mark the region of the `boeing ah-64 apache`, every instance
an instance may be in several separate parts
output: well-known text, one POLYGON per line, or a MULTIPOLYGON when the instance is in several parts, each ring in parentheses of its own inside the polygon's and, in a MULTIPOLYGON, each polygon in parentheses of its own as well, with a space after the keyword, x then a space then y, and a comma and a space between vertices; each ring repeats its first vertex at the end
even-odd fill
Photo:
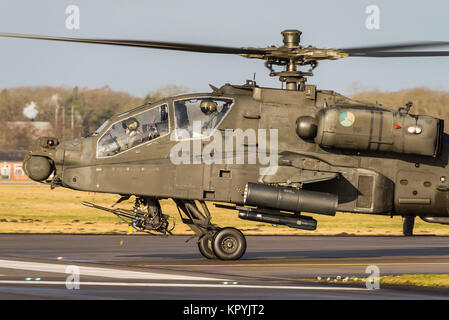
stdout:
POLYGON ((411 103, 394 110, 377 105, 353 100, 330 90, 320 90, 305 81, 320 60, 332 60, 348 57, 406 57, 449 56, 449 51, 409 51, 446 45, 448 42, 426 42, 342 49, 323 49, 300 45, 300 30, 284 30, 283 45, 260 48, 240 48, 150 41, 86 39, 10 34, 0 36, 150 48, 220 54, 237 54, 248 58, 263 59, 272 76, 278 76, 283 89, 259 87, 253 80, 241 85, 211 86, 213 92, 178 96, 143 105, 112 117, 90 136, 61 143, 56 137, 39 137, 35 148, 24 159, 24 170, 31 179, 72 189, 121 195, 118 203, 135 195, 135 204, 132 210, 100 207, 89 203, 85 205, 112 212, 143 231, 170 234, 169 216, 162 212, 159 200, 169 198, 175 202, 182 219, 199 237, 198 246, 203 257, 230 260, 240 259, 246 249, 246 240, 240 230, 213 225, 206 202, 217 202, 216 206, 237 211, 239 218, 308 230, 316 230, 317 221, 303 212, 335 216, 336 211, 403 217, 403 234, 412 235, 415 216, 432 223, 449 224, 449 140, 443 129, 443 120, 426 115, 415 115, 410 112, 411 103), (275 156, 273 162, 254 161, 254 154, 275 156), (226 133, 235 133, 237 128, 244 138, 236 134, 229 139, 226 133), (224 148, 231 140, 236 142, 234 148, 224 148), (254 142, 255 132, 262 133, 254 142))

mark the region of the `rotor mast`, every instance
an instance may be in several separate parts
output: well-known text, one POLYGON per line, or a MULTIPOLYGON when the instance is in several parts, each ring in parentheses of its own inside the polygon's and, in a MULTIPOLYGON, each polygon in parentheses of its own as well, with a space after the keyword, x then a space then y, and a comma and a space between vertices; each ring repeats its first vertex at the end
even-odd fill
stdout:
POLYGON ((286 84, 284 89, 295 91, 305 89, 306 76, 310 76, 314 75, 311 71, 316 67, 317 63, 313 58, 309 60, 306 57, 308 52, 307 48, 300 47, 300 38, 302 31, 289 29, 281 32, 283 39, 283 46, 277 48, 275 47, 271 47, 267 48, 268 54, 263 57, 266 61, 266 66, 270 71, 270 76, 278 76, 280 81, 286 84), (304 72, 298 69, 298 65, 307 65, 308 63, 311 67, 308 72, 304 72), (273 69, 272 65, 284 66, 286 70, 277 72, 273 69))
MULTIPOLYGON (((302 72, 297 70, 297 62, 294 58, 290 58, 286 67, 286 71, 289 73, 284 76, 280 76, 280 81, 286 82, 286 90, 295 90, 295 92, 298 88, 297 82, 305 82, 305 78, 303 77, 302 72)), ((298 30, 285 30, 281 33, 283 37, 284 48, 291 49, 299 49, 300 37, 302 32, 298 30)))

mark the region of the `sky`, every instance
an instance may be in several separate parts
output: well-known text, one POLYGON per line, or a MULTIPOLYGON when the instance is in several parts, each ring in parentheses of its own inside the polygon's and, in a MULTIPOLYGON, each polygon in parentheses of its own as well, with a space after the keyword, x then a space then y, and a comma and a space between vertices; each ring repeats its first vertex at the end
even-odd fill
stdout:
MULTIPOLYGON (((99 0, 95 1, 55 0, 26 1, 22 0, 0 0, 0 32, 87 38, 130 39, 181 42, 239 47, 262 47, 282 44, 281 30, 297 29, 302 31, 301 44, 327 48, 338 48, 422 41, 449 41, 449 0, 410 1, 352 0, 328 1, 319 0, 309 1, 235 0, 217 1, 213 0, 165 1, 99 0), (370 4, 379 7, 379 29, 368 29, 365 23, 371 15, 365 11, 370 4), (68 29, 66 8, 73 5, 79 8, 79 29, 68 29)), ((193 92, 210 92, 208 83, 218 86, 228 83, 242 84, 256 73, 257 83, 262 86, 280 88, 279 79, 269 77, 263 61, 228 55, 193 53, 137 48, 20 39, 0 38, 0 88, 27 86, 76 86, 92 88, 107 86, 114 90, 126 91, 142 98, 147 92, 169 84, 186 86, 193 92)), ((352 94, 355 86, 360 90, 378 89, 384 91, 395 91, 409 88, 420 87, 449 91, 449 57, 413 58, 352 58, 321 62, 308 83, 348 95, 352 94)))

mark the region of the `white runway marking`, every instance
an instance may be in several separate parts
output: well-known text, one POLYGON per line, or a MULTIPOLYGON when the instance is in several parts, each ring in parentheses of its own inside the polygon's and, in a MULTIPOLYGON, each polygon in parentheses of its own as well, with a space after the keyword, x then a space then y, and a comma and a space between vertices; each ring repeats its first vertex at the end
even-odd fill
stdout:
MULTIPOLYGON (((125 270, 104 268, 94 267, 78 266, 81 276, 95 276, 122 279, 133 279, 156 280, 177 280, 200 281, 219 281, 230 280, 224 279, 189 276, 180 275, 149 272, 142 272, 125 270)), ((0 260, 0 268, 26 270, 55 273, 61 273, 66 274, 66 268, 70 265, 29 262, 8 260, 0 260)))
MULTIPOLYGON (((177 287, 200 288, 228 288, 251 289, 269 289, 292 290, 318 290, 341 291, 373 291, 363 288, 341 287, 324 287, 302 286, 274 286, 252 285, 234 285, 212 284, 203 284, 181 283, 142 283, 110 282, 95 282, 84 281, 77 283, 71 282, 71 285, 79 284, 80 287, 85 286, 118 286, 141 287, 177 287)), ((26 281, 4 280, 0 280, 0 284, 25 284, 32 285, 30 284, 51 285, 65 285, 66 281, 26 281)))

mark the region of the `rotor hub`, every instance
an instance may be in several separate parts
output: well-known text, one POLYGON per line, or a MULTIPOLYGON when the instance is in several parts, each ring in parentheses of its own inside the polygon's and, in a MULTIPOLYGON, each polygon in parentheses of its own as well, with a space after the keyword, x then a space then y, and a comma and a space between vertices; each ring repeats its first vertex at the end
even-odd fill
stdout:
MULTIPOLYGON (((317 66, 319 60, 333 60, 348 56, 336 49, 320 49, 310 46, 304 47, 300 45, 300 39, 302 32, 295 29, 288 29, 281 32, 283 39, 283 46, 278 47, 272 46, 261 49, 263 52, 240 54, 248 58, 253 58, 266 60, 265 66, 270 70, 270 76, 277 76, 283 84, 283 89, 285 84, 285 89, 290 90, 305 90, 306 77, 313 76, 312 72, 317 66), (279 66, 285 68, 282 70, 274 71, 274 66, 279 66), (298 68, 308 66, 308 70, 301 70, 298 68)), ((249 50, 257 48, 245 48, 249 50)))
MULTIPOLYGON (((290 74, 286 76, 278 74, 281 82, 286 82, 286 90, 297 90, 298 88, 297 83, 300 82, 305 81, 305 79, 302 72, 297 70, 297 61, 293 58, 289 58, 286 64, 286 71, 290 74)), ((285 30, 281 32, 283 39, 284 47, 290 50, 299 49, 300 47, 300 38, 302 31, 290 29, 292 30, 285 30)))
POLYGON ((302 32, 298 30, 285 30, 281 32, 283 39, 284 47, 289 48, 299 48, 300 38, 302 32))

